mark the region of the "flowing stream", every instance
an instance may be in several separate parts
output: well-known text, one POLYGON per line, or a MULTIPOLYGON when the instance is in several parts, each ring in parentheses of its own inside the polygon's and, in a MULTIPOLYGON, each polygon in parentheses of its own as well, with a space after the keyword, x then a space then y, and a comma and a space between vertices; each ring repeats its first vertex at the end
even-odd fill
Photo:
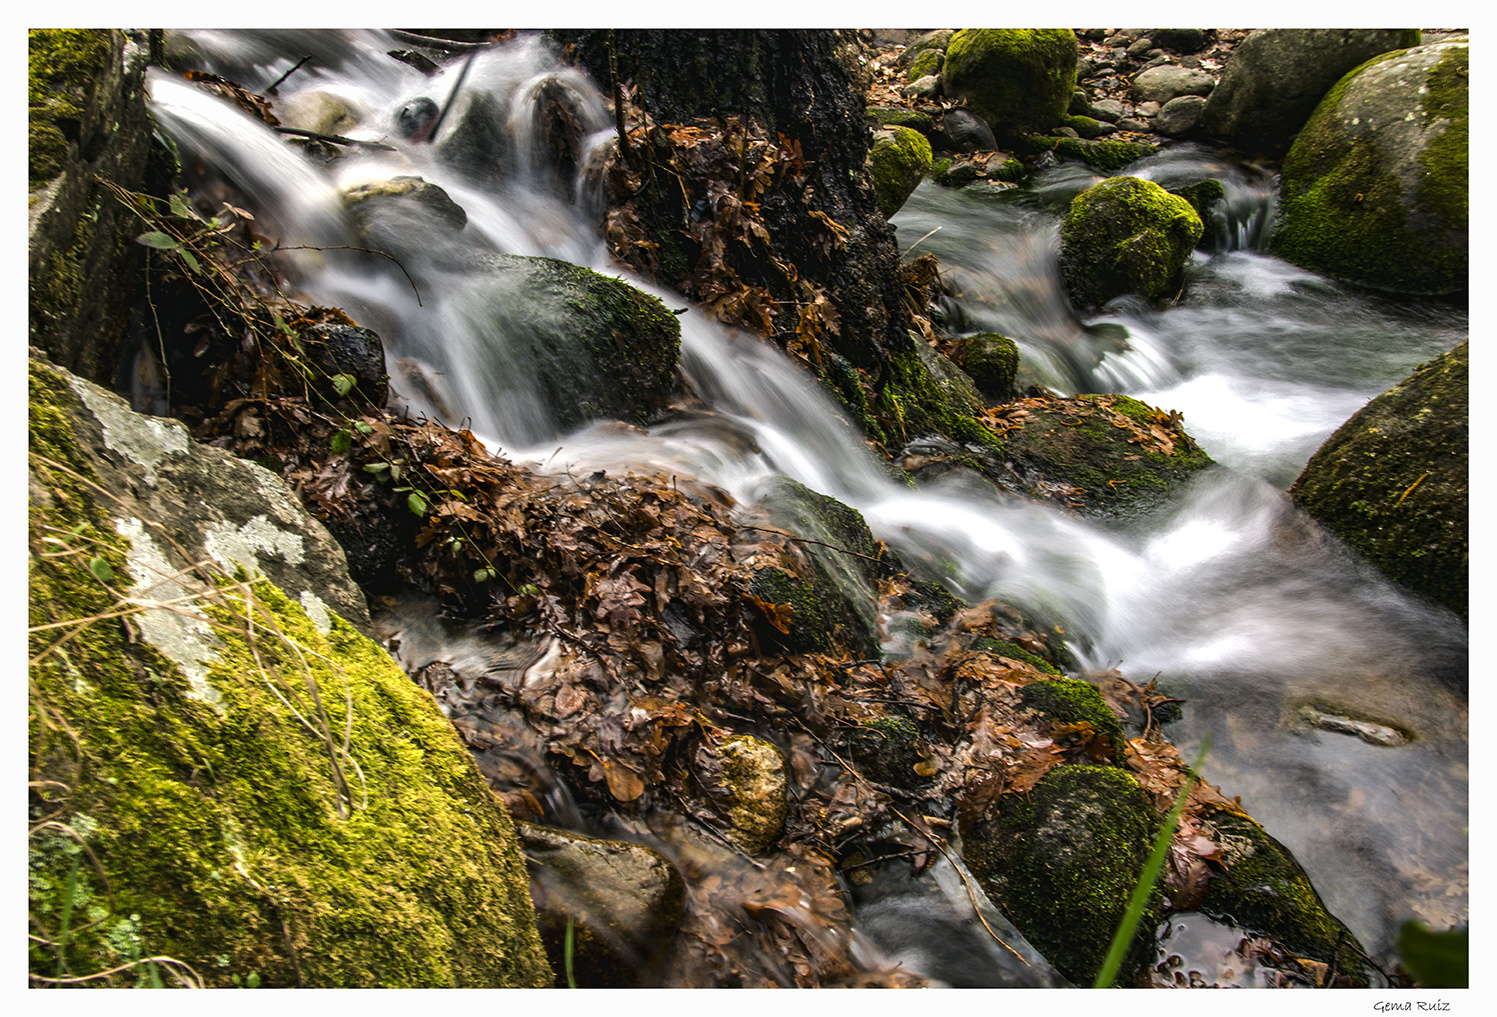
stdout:
MULTIPOLYGON (((400 406, 474 429, 494 451, 544 470, 645 467, 701 478, 750 503, 766 479, 785 474, 860 509, 873 531, 911 562, 944 561, 943 580, 964 599, 1000 598, 1068 628, 1078 660, 1159 685, 1189 702, 1169 733, 1188 759, 1208 731, 1212 745, 1203 771, 1295 852, 1329 905, 1374 955, 1386 956, 1399 922, 1414 915, 1437 927, 1466 919, 1467 844, 1466 630, 1456 617, 1406 596, 1309 523, 1282 494, 1318 445, 1362 404, 1468 334, 1464 308, 1398 304, 1350 291, 1263 254, 1274 179, 1200 149, 1174 149, 1126 169, 1169 186, 1215 177, 1229 188, 1225 215, 1188 267, 1185 298, 1164 310, 1125 300, 1080 319, 1064 300, 1056 264, 1059 222, 1069 198, 1101 177, 1068 164, 1042 170, 1026 188, 988 193, 923 185, 894 219, 901 248, 935 251, 958 295, 946 308, 950 328, 1001 332, 1017 340, 1030 381, 1059 391, 1122 392, 1184 415, 1188 431, 1219 462, 1163 513, 1120 530, 960 485, 912 490, 892 482, 818 384, 767 343, 724 329, 694 307, 682 316, 682 373, 713 413, 640 431, 600 422, 565 436, 506 354, 491 310, 505 299, 471 263, 486 252, 552 256, 616 275, 599 236, 597 200, 578 183, 558 189, 538 153, 535 96, 564 91, 595 146, 609 141, 612 126, 594 86, 534 38, 520 37, 429 77, 385 55, 403 45, 383 33, 196 32, 177 36, 202 68, 262 90, 309 52, 318 56, 280 85, 278 104, 325 92, 359 115, 348 135, 393 145, 393 151, 359 148, 324 166, 299 155, 266 127, 177 77, 151 72, 152 110, 168 134, 255 201, 285 245, 352 244, 339 189, 406 174, 440 185, 468 215, 458 238, 439 222, 411 223, 398 256, 411 277, 356 251, 304 252, 297 284, 316 302, 341 307, 384 339, 400 406), (456 108, 429 145, 402 141, 400 112, 421 96, 443 103, 464 74, 456 108), (1396 726, 1407 738, 1393 747, 1307 723, 1306 708, 1396 726), (467 123, 487 122, 463 148, 452 143, 467 123)), ((677 309, 684 300, 629 279, 677 309)))

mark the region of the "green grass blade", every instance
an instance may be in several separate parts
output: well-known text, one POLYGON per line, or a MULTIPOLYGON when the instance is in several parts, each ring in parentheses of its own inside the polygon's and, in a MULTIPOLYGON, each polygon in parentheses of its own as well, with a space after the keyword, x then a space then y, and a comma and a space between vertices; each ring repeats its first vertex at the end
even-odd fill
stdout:
POLYGON ((1113 937, 1107 955, 1094 983, 1093 988, 1106 988, 1111 987, 1141 918, 1149 897, 1159 877, 1180 816, 1197 779, 1196 775, 1209 749, 1210 737, 1208 732, 1203 741, 1190 775, 1180 789, 1170 812, 1154 842, 1151 853, 1132 892, 1127 909, 1113 937))
POLYGON ((564 941, 564 956, 565 974, 567 979, 568 987, 574 989, 578 988, 573 971, 573 958, 575 931, 573 918, 569 916, 564 941))

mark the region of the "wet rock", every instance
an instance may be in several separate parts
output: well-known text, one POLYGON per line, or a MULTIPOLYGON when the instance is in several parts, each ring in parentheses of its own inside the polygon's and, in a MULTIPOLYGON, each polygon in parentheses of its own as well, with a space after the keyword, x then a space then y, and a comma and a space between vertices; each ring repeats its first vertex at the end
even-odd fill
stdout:
POLYGON ((935 770, 921 765, 931 755, 920 736, 917 726, 906 716, 893 715, 866 721, 847 735, 847 752, 862 774, 876 781, 899 788, 912 789, 928 781, 935 770))
POLYGON ((1465 619, 1468 613, 1469 436, 1468 405, 1469 342, 1421 366, 1407 379, 1375 398, 1333 434, 1310 460, 1290 491, 1296 503, 1395 581, 1450 608, 1465 619))
MULTIPOLYGON (((375 406, 384 406, 388 388, 383 345, 378 335, 368 329, 350 325, 317 325, 306 330, 303 337, 314 360, 329 376, 342 374, 352 379, 358 398, 375 406)), ((341 396, 328 380, 325 394, 332 402, 341 396)))
MULTIPOLYGON (((1096 977, 1146 859, 1160 820, 1145 791, 1124 771, 1112 766, 1062 765, 1051 770, 1027 796, 1004 794, 993 814, 962 833, 968 865, 990 897, 1061 974, 1076 984, 1090 985, 1096 977)), ((1164 909, 1164 895, 1155 888, 1119 973, 1117 984, 1127 984, 1132 974, 1152 956, 1153 932, 1164 909)))
POLYGON ((1176 97, 1164 104, 1154 118, 1153 123, 1154 130, 1158 133, 1170 137, 1178 137, 1191 131, 1200 123, 1207 101, 1204 97, 1192 95, 1176 97))
POLYGON ((685 910, 685 886, 678 870, 658 852, 641 844, 593 838, 520 822, 515 824, 530 872, 531 891, 541 936, 559 987, 568 986, 565 958, 568 921, 572 923, 572 975, 578 987, 629 987, 638 985, 651 963, 668 943, 685 910))
POLYGON ((786 797, 788 770, 783 753, 773 743, 748 735, 737 735, 726 739, 711 752, 718 765, 705 768, 721 774, 721 782, 708 789, 709 797, 726 791, 727 805, 719 808, 728 824, 726 835, 746 853, 751 855, 763 853, 778 839, 783 830, 787 809, 786 797))
POLYGON ((1469 44, 1449 41, 1386 54, 1361 66, 1335 85, 1296 138, 1281 171, 1280 211, 1270 242, 1271 252, 1301 267, 1362 286, 1405 294, 1447 294, 1468 288, 1469 250, 1468 226, 1469 44))
POLYGON ((642 425, 663 410, 669 398, 679 354, 680 328, 677 319, 656 299, 615 278, 554 259, 491 254, 474 265, 475 282, 464 290, 460 313, 481 323, 479 333, 494 338, 476 353, 486 358, 484 369, 505 380, 505 390, 536 403, 528 437, 541 439, 601 418, 642 425))
POLYGON ((1215 86, 1215 78, 1206 71, 1169 65, 1158 65, 1140 72, 1132 81, 1132 94, 1135 101, 1140 103, 1152 101, 1164 104, 1182 95, 1207 96, 1215 86))
POLYGON ((955 152, 994 151, 998 146, 993 133, 981 119, 968 110, 956 109, 947 113, 941 120, 938 139, 946 149, 955 152))
POLYGON ((932 161, 930 144, 922 134, 908 127, 893 127, 875 131, 875 140, 868 157, 867 171, 880 207, 886 217, 892 216, 904 203, 930 170, 932 161))
POLYGON ((1064 118, 1075 86, 1079 48, 1072 30, 964 29, 953 34, 947 48, 943 76, 944 87, 950 96, 967 100, 968 108, 988 124, 997 136, 1048 130, 1064 118))
POLYGON ((978 333, 961 340, 952 358, 973 381, 986 405, 997 405, 1014 395, 1014 383, 1018 368, 1019 353, 1014 340, 996 333, 978 333))
POLYGON ((1298 132, 1327 91, 1345 74, 1378 54, 1418 44, 1419 30, 1335 29, 1267 29, 1253 32, 1237 46, 1222 71, 1220 83, 1211 94, 1203 121, 1207 132, 1250 151, 1280 152, 1298 132))
POLYGON ((352 220, 359 243, 363 246, 390 254, 418 272, 425 259, 447 253, 449 257, 455 256, 458 235, 465 230, 467 214, 441 187, 414 176, 399 176, 383 180, 368 182, 345 188, 342 194, 344 205, 352 220))
POLYGON ((1107 755, 1111 761, 1120 764, 1124 758, 1125 738, 1120 722, 1104 700, 1096 687, 1079 679, 1059 678, 1028 683, 1021 691, 1021 699, 1026 707, 1058 724, 1067 725, 1088 724, 1108 746, 1107 755))
POLYGON ((1061 229, 1061 266, 1068 294, 1078 307, 1098 306, 1123 293, 1136 293, 1153 300, 1176 293, 1183 265, 1203 232, 1203 223, 1189 203, 1151 182, 1127 176, 1107 179, 1074 198, 1061 229))
POLYGON ((1200 912, 1269 937, 1301 956, 1308 956, 1331 966, 1358 986, 1367 986, 1365 953, 1348 927, 1329 913, 1303 870, 1287 849, 1247 816, 1222 811, 1212 813, 1208 832, 1222 847, 1220 865, 1224 872, 1212 874, 1200 912))
POLYGON ((1063 121, 1064 126, 1057 129, 1057 134, 1068 129, 1078 137, 1088 139, 1096 139, 1117 130, 1113 125, 1087 116, 1069 116, 1063 121))
POLYGON ((356 129, 361 121, 368 115, 368 111, 345 97, 321 90, 298 93, 277 106, 277 115, 283 126, 330 135, 345 135, 356 129))
POLYGON ((1088 109, 1084 111, 1085 115, 1107 123, 1117 124, 1128 111, 1128 107, 1120 101, 1115 99, 1103 99, 1089 105, 1088 109))
MULTIPOLYGON (((1033 398, 1021 401, 1025 416, 1016 421, 1021 425, 1004 432, 1003 439, 1008 461, 1027 495, 1060 503, 1083 516, 1102 519, 1125 519, 1150 512, 1167 503, 1192 475, 1211 466, 1213 461, 1191 440, 1177 420, 1138 401, 1120 396, 1083 396, 1072 399, 1033 398), (1168 444, 1159 442, 1152 432, 1157 427, 1170 438, 1168 444)), ((1089 355, 1083 350, 1074 350, 1073 355, 1089 355)))
POLYGON ((1150 36, 1155 44, 1178 54, 1194 53, 1206 46, 1209 38, 1209 29, 1155 29, 1151 31, 1150 36))

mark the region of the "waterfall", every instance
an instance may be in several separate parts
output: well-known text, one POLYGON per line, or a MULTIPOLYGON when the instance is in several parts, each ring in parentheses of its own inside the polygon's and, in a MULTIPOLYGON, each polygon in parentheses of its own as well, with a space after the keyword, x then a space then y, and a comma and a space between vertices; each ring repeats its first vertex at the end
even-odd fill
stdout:
MULTIPOLYGON (((460 234, 434 220, 398 256, 410 277, 357 251, 310 253, 300 261, 303 290, 381 333, 402 399, 415 412, 470 426, 494 451, 539 469, 646 468, 703 479, 750 503, 768 478, 783 474, 859 509, 876 535, 966 599, 1000 598, 1065 629, 1081 662, 1167 682, 1190 702, 1171 735, 1186 749, 1211 731, 1214 748, 1204 770, 1301 858, 1330 907, 1376 952, 1410 906, 1448 906, 1434 873, 1464 864, 1467 822, 1465 704, 1449 687, 1465 679, 1465 631, 1451 615, 1416 602, 1309 528, 1281 493, 1317 446, 1360 405, 1466 334, 1463 312, 1412 310, 1346 291, 1257 250, 1271 211, 1272 178, 1189 148, 1127 168, 1168 186, 1213 177, 1227 184, 1222 231, 1187 267, 1190 300, 1163 310, 1124 299, 1084 319, 1065 301, 1055 261, 1063 202, 1098 178, 1092 171, 1062 165, 1013 195, 975 196, 924 183, 895 220, 903 247, 939 226, 916 250, 933 250, 949 270, 965 332, 999 331, 1016 339, 1029 381, 1060 391, 1122 391, 1185 415, 1186 427, 1220 463, 1166 512, 1120 529, 953 484, 915 490, 893 481, 819 384, 766 342, 720 326, 696 306, 682 316, 682 372, 709 412, 629 433, 597 423, 553 441, 547 407, 521 381, 525 371, 505 358, 504 296, 475 264, 491 253, 551 256, 616 275, 596 230, 597 206, 577 181, 556 186, 537 109, 561 101, 580 127, 578 170, 609 137, 605 109, 593 86, 529 37, 472 56, 456 107, 428 145, 401 141, 399 111, 420 96, 444 103, 463 70, 461 59, 431 78, 386 56, 397 44, 376 32, 315 36, 321 59, 280 86, 282 97, 321 89, 355 97, 370 112, 350 135, 394 147, 355 149, 328 166, 314 165, 253 119, 165 73, 150 75, 151 107, 168 133, 264 207, 288 244, 346 245, 352 228, 339 191, 360 182, 408 174, 440 186, 467 215, 460 234), (1305 705, 1403 717, 1416 739, 1395 750, 1292 723, 1305 705)), ((312 42, 214 32, 191 35, 208 68, 271 82, 312 42)), ((682 298, 628 279, 677 308, 682 298)))

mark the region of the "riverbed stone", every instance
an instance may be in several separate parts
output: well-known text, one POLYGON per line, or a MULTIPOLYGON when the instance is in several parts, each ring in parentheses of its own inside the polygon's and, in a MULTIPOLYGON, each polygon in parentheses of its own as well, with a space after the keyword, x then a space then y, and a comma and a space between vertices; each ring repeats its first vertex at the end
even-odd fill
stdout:
POLYGON ((1074 198, 1061 229, 1061 266, 1068 295, 1078 307, 1096 307, 1124 293, 1137 293, 1149 299, 1165 298, 1178 290, 1182 267, 1202 234, 1204 224, 1189 203, 1152 182, 1123 175, 1105 180, 1074 198))
POLYGON ((1336 431, 1311 458, 1290 491, 1295 502, 1395 581, 1448 607, 1464 618, 1468 617, 1469 433, 1468 408, 1469 341, 1421 366, 1402 382, 1375 398, 1336 431))
POLYGON ((1140 103, 1152 101, 1164 104, 1182 95, 1207 96, 1215 86, 1216 80, 1211 74, 1203 70, 1164 64, 1143 70, 1131 82, 1132 95, 1135 101, 1140 103))
POLYGON ((1074 88, 1079 49, 1074 32, 1068 29, 964 29, 953 34, 947 47, 943 78, 946 93, 966 100, 968 108, 988 124, 997 137, 1054 128, 1066 114, 1074 88))
POLYGON ((1270 242, 1271 252, 1303 268, 1369 288, 1415 295, 1456 293, 1468 289, 1469 251, 1469 42, 1453 41, 1382 54, 1346 75, 1327 94, 1296 139, 1281 171, 1280 210, 1270 242))
POLYGON ((714 749, 723 777, 723 786, 733 800, 726 808, 727 836, 749 855, 764 853, 783 833, 787 809, 788 769, 784 755, 774 743, 749 735, 736 735, 725 739, 714 749))
POLYGON ((661 955, 685 912, 685 884, 678 870, 661 853, 643 844, 590 837, 518 821, 515 826, 528 863, 539 931, 559 987, 567 987, 567 929, 571 923, 572 978, 578 988, 627 988, 640 984, 652 961, 661 955))
POLYGON ((960 340, 952 358, 972 380, 987 405, 997 405, 1013 395, 1019 360, 1018 348, 1012 339, 997 333, 978 333, 960 340))
MULTIPOLYGON (((181 424, 133 414, 121 398, 32 359, 30 378, 29 622, 34 626, 77 621, 77 636, 59 644, 69 628, 40 629, 31 636, 30 703, 35 717, 30 749, 34 785, 32 823, 48 819, 30 840, 29 910, 43 936, 58 937, 64 886, 77 907, 67 955, 74 975, 122 967, 121 985, 145 973, 130 966, 146 951, 186 964, 206 986, 226 988, 249 979, 264 987, 536 987, 551 984, 514 832, 445 715, 367 634, 368 617, 335 545, 279 478, 256 465, 191 442, 181 424), (78 865, 77 836, 104 870, 78 865), (125 607, 124 596, 141 607, 119 619, 87 620, 125 607), (310 698, 319 689, 326 718, 310 698)), ((30 961, 33 976, 59 976, 54 950, 35 948, 30 961)), ((170 986, 185 969, 161 961, 156 972, 170 986)))
POLYGON ((991 129, 978 117, 966 109, 954 109, 945 114, 940 123, 939 139, 945 148, 953 152, 994 151, 999 147, 991 129))
POLYGON ((1208 133, 1249 151, 1282 152, 1336 81, 1364 62, 1380 54, 1419 44, 1418 29, 1266 29, 1253 32, 1235 48, 1223 69, 1218 87, 1211 92, 1202 122, 1208 133))
POLYGON ((904 203, 931 169, 932 158, 930 142, 919 132, 907 127, 887 127, 875 132, 874 143, 868 155, 867 171, 880 207, 886 217, 892 216, 904 203))
POLYGON ((1153 127, 1157 133, 1170 137, 1177 137, 1191 131, 1199 124, 1207 102, 1205 98, 1193 95, 1177 97, 1164 104, 1154 118, 1153 127))

